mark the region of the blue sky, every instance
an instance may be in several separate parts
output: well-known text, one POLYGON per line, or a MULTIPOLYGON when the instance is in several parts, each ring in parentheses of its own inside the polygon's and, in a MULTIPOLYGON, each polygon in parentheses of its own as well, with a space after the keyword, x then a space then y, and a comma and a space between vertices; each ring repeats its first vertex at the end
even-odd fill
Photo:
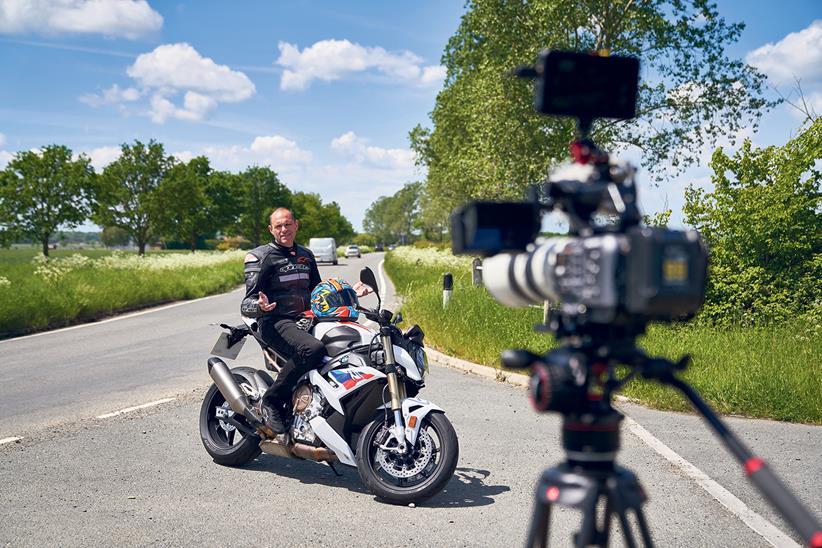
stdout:
MULTIPOLYGON (((216 168, 238 171, 253 163, 271 165, 291 189, 320 193, 324 201, 336 200, 358 229, 365 210, 377 196, 394 193, 403 183, 425 177, 414 166, 406 135, 416 123, 426 123, 442 81, 441 54, 464 9, 462 2, 428 1, 404 2, 167 2, 135 0, 0 0, 0 167, 16 152, 56 142, 89 154, 98 170, 115 157, 121 143, 155 138, 181 159, 206 153, 216 168)), ((720 0, 718 9, 729 20, 748 24, 741 41, 730 49, 732 54, 757 63, 783 93, 790 93, 793 74, 800 78, 807 98, 822 112, 822 2, 815 0, 754 1, 720 0)), ((708 184, 709 169, 702 166, 659 188, 644 188, 643 204, 650 213, 668 204, 677 223, 686 183, 708 184)), ((759 133, 748 135, 759 145, 784 143, 798 127, 799 119, 784 105, 764 117, 759 133)))

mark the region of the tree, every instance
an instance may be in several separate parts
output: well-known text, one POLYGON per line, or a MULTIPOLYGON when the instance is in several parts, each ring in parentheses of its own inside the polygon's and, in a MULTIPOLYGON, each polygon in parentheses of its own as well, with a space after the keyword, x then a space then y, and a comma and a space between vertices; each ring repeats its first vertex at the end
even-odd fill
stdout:
POLYGON ((414 229, 419 227, 419 207, 421 202, 423 186, 421 182, 415 182, 406 184, 392 196, 378 198, 366 212, 363 223, 364 229, 375 237, 378 242, 392 242, 399 241, 408 242, 412 240, 414 229))
POLYGON ((211 236, 233 222, 239 214, 239 199, 233 191, 233 181, 230 174, 215 172, 211 169, 208 158, 199 156, 186 163, 175 163, 170 169, 157 190, 155 199, 164 205, 164 213, 158 220, 158 232, 167 238, 187 242, 192 252, 196 249, 199 240, 211 236))
POLYGON ((97 206, 92 219, 101 226, 116 226, 128 231, 137 244, 139 254, 143 255, 150 238, 157 236, 157 230, 167 204, 157 199, 157 191, 173 162, 173 157, 165 155, 163 144, 151 140, 147 145, 137 140, 131 145, 125 143, 121 147, 121 156, 105 168, 99 179, 97 195, 97 206))
POLYGON ((251 242, 255 247, 270 240, 270 234, 268 228, 270 214, 276 207, 291 207, 291 192, 285 185, 280 182, 276 173, 268 167, 252 166, 239 174, 237 188, 241 212, 236 223, 236 229, 239 234, 251 242))
POLYGON ((83 154, 73 161, 71 149, 61 145, 49 145, 38 151, 26 151, 17 153, 3 172, 0 187, 0 225, 9 237, 29 237, 41 243, 43 254, 48 257, 49 239, 61 226, 71 228, 87 220, 91 207, 95 175, 88 158, 83 154))
POLYGON ((102 243, 107 247, 125 246, 129 244, 130 238, 129 232, 121 228, 114 226, 104 227, 100 236, 102 243))
POLYGON ((469 0, 461 24, 449 41, 442 60, 447 69, 447 78, 431 115, 432 129, 416 126, 408 137, 420 163, 428 167, 427 190, 437 207, 448 211, 468 198, 521 198, 528 185, 542 180, 549 167, 567 156, 567 145, 575 130, 572 120, 538 116, 533 110, 533 85, 506 75, 516 66, 533 63, 541 48, 587 51, 606 49, 615 54, 639 56, 644 66, 638 101, 638 118, 630 121, 598 121, 593 128, 593 139, 604 148, 638 147, 644 153, 643 163, 657 178, 680 171, 697 160, 703 145, 714 143, 719 136, 734 136, 741 127, 754 127, 763 109, 773 104, 762 98, 763 75, 741 61, 729 58, 723 49, 738 39, 744 25, 727 24, 708 0, 654 0, 626 2, 562 0, 526 2, 515 0, 469 0))
POLYGON ((323 204, 319 194, 298 192, 292 195, 292 209, 296 219, 300 221, 299 236, 301 242, 306 242, 313 237, 332 237, 340 244, 349 241, 354 235, 353 225, 342 215, 338 204, 334 202, 323 204))
POLYGON ((711 160, 713 191, 691 187, 686 190, 685 221, 699 230, 709 245, 711 255, 709 283, 703 315, 714 322, 764 323, 788 319, 798 314, 809 313, 822 317, 822 230, 822 194, 820 190, 822 175, 818 162, 822 148, 822 120, 817 119, 784 146, 755 149, 748 139, 732 157, 719 148, 715 151, 711 160))

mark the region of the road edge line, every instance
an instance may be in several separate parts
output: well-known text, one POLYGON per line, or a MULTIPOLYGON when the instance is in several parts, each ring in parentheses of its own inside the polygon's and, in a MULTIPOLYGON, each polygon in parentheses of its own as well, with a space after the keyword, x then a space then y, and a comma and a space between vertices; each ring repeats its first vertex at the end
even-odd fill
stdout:
POLYGON ((629 430, 660 455, 694 481, 741 521, 771 544, 778 547, 800 547, 796 542, 764 517, 749 508, 746 504, 701 470, 675 452, 629 416, 625 414, 625 420, 629 430))
POLYGON ((1 439, 0 440, 0 445, 3 445, 9 443, 15 442, 23 439, 22 437, 12 436, 13 437, 9 437, 1 439))
POLYGON ((110 418, 131 412, 142 409, 159 405, 173 401, 177 398, 171 397, 158 400, 135 406, 126 408, 109 413, 104 414, 96 416, 95 418, 100 419, 105 419, 110 418))

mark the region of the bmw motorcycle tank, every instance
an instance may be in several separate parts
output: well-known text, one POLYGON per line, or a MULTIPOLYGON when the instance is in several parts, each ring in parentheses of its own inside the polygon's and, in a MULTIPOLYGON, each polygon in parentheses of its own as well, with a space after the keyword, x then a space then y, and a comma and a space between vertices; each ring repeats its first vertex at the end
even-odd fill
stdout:
POLYGON ((328 330, 321 338, 321 342, 325 344, 328 356, 333 357, 345 351, 354 346, 362 344, 361 340, 361 336, 357 328, 341 325, 328 330))

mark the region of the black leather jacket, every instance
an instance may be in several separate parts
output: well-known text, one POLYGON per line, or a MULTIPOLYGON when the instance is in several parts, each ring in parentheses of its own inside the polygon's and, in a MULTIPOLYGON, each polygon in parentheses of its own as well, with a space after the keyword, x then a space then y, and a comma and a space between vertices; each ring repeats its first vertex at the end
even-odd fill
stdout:
POLYGON ((295 318, 304 311, 309 309, 311 292, 321 279, 313 253, 307 248, 296 244, 290 249, 275 243, 270 243, 251 250, 245 257, 245 275, 246 293, 241 305, 241 315, 256 318, 295 318), (257 302, 260 291, 265 293, 270 302, 276 302, 277 306, 270 312, 261 311, 257 302))

